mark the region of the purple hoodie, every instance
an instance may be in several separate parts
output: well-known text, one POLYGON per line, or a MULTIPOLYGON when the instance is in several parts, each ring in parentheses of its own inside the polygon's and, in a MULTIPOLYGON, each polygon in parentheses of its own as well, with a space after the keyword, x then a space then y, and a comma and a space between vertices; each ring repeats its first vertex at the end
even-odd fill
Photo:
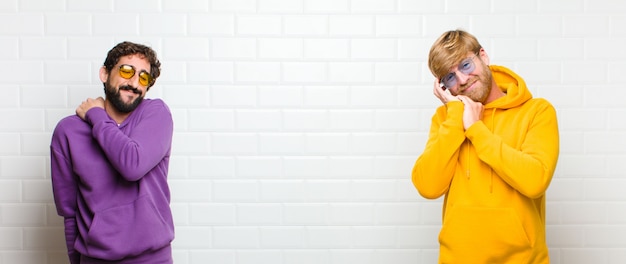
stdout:
POLYGON ((167 177, 173 130, 173 122, 171 114, 165 103, 158 99, 144 99, 140 105, 118 126, 102 108, 92 108, 86 113, 85 122, 76 115, 66 117, 59 122, 53 133, 51 144, 51 174, 54 199, 58 214, 64 217, 66 242, 71 263, 80 263, 80 259, 91 259, 114 260, 125 264, 124 260, 133 259, 134 264, 151 258, 153 263, 171 263, 170 243, 174 238, 174 228, 171 210, 169 206, 170 196, 167 177), (157 261, 155 254, 166 259, 157 261), (165 248, 169 253, 163 254, 165 248))

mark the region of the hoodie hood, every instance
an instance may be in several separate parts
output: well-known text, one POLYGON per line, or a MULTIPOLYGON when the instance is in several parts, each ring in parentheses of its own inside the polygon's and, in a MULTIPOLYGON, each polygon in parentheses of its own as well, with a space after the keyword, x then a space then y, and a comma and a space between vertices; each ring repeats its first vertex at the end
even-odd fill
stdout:
POLYGON ((532 98, 532 95, 528 89, 525 82, 521 77, 511 70, 503 66, 491 65, 489 67, 492 73, 492 76, 499 87, 507 95, 485 105, 485 109, 494 108, 507 109, 516 107, 521 105, 532 98))

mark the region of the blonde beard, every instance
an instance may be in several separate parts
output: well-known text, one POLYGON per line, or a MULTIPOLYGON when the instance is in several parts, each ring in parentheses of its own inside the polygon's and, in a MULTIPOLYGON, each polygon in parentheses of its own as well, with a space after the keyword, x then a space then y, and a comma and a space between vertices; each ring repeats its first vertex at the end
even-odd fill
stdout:
POLYGON ((470 92, 466 94, 459 93, 468 97, 474 101, 484 103, 488 98, 492 88, 492 75, 490 70, 487 67, 485 71, 474 79, 467 82, 465 86, 460 86, 459 89, 462 90, 477 80, 478 82, 476 87, 470 92))

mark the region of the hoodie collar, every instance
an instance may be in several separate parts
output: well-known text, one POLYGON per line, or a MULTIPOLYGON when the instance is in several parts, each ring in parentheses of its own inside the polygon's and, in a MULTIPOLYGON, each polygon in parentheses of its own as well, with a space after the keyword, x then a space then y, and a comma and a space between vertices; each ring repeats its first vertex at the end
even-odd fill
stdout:
POLYGON ((531 99, 532 95, 528 89, 525 82, 521 77, 511 70, 503 66, 493 65, 489 66, 493 77, 498 86, 506 95, 491 102, 484 106, 487 108, 499 108, 506 109, 516 107, 531 99))

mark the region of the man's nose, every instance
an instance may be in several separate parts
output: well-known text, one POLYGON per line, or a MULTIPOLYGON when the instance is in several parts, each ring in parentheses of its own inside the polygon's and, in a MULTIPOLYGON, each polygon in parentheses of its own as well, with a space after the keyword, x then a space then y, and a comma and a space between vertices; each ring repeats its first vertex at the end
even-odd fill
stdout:
POLYGON ((465 84, 469 79, 469 75, 467 74, 462 73, 462 72, 457 70, 455 73, 458 83, 459 84, 465 84))
POLYGON ((140 87, 140 80, 139 73, 137 73, 133 75, 129 80, 131 86, 134 87, 140 87))

